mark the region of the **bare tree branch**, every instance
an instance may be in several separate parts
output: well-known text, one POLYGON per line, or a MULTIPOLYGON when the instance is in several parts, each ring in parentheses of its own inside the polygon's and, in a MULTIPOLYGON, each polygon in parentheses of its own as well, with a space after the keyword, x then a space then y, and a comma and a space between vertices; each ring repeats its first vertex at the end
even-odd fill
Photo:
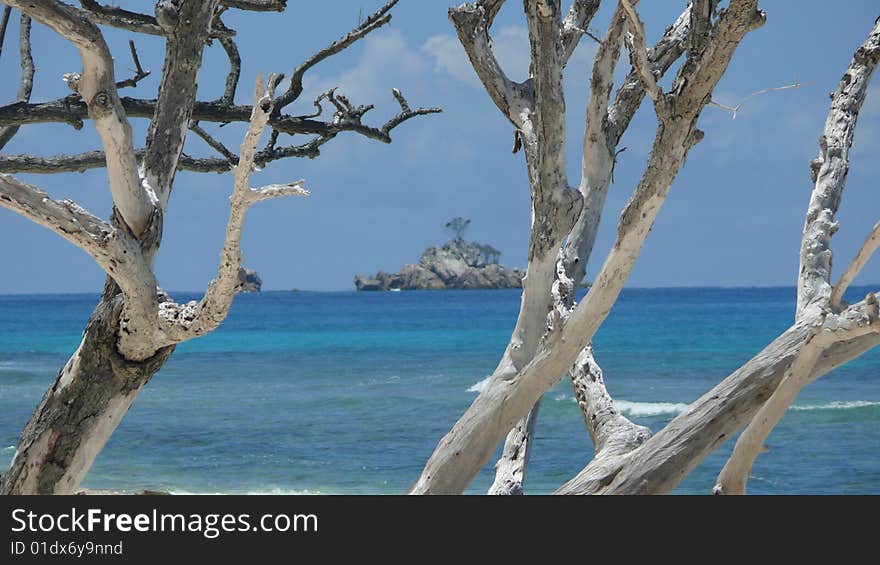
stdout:
POLYGON ((225 319, 237 290, 242 257, 240 243, 245 215, 248 209, 257 202, 277 197, 291 195, 308 196, 309 192, 302 188, 303 181, 282 185, 272 185, 253 190, 249 184, 261 135, 269 122, 269 117, 273 110, 271 83, 267 91, 261 74, 257 79, 254 93, 253 114, 249 128, 241 147, 241 156, 234 170, 234 189, 230 201, 230 214, 226 231, 226 236, 217 277, 210 283, 204 296, 198 303, 192 302, 182 306, 167 302, 160 305, 160 316, 162 323, 162 331, 170 343, 177 343, 203 335, 213 330, 225 319))
POLYGON ((117 89, 129 87, 136 87, 139 82, 151 74, 151 72, 142 68, 137 52, 134 41, 130 39, 129 44, 130 51, 135 68, 135 74, 130 78, 122 81, 118 81, 116 84, 117 89))
MULTIPOLYGON (((22 102, 27 102, 30 98, 33 88, 33 82, 35 71, 34 63, 32 55, 30 38, 31 28, 31 19, 23 13, 20 19, 19 41, 20 47, 20 62, 22 73, 21 83, 18 93, 18 100, 22 102)), ((0 150, 2 150, 16 134, 19 130, 19 126, 10 126, 5 128, 0 129, 0 150)), ((2 47, 2 37, 3 33, 0 33, 0 47, 2 47)), ((5 23, 4 21, 3 26, 5 28, 5 23)), ((1 31, 5 33, 4 29, 1 31)))
POLYGON ((11 7, 5 5, 3 15, 1 20, 0 18, 0 56, 2 56, 3 47, 4 43, 9 20, 11 15, 11 7))
POLYGON ((155 196, 142 186, 133 150, 131 129, 116 90, 112 55, 100 31, 80 10, 54 0, 49 0, 38 4, 16 0, 7 0, 7 3, 51 28, 70 41, 78 48, 83 64, 83 72, 78 87, 79 93, 87 104, 89 113, 101 138, 107 154, 107 165, 110 187, 114 202, 127 226, 137 235, 145 232, 153 213, 155 196))
POLYGON ((590 344, 581 351, 570 372, 574 393, 591 436, 597 456, 602 452, 602 456, 622 455, 634 449, 645 442, 651 435, 650 429, 633 423, 621 414, 615 405, 605 386, 603 372, 595 360, 592 347, 590 344))
POLYGON ((203 129, 197 122, 192 122, 190 125, 190 129, 206 142, 211 147, 226 158, 229 162, 230 169, 232 169, 238 161, 238 158, 220 142, 203 129))
POLYGON ((568 61, 578 45, 580 40, 583 35, 590 35, 588 27, 593 17, 598 10, 600 4, 600 0, 574 0, 570 9, 562 24, 562 37, 563 59, 568 61))
POLYGON ((756 96, 771 92, 786 90, 795 88, 799 88, 804 85, 799 82, 782 86, 763 89, 750 94, 733 106, 726 105, 718 102, 713 99, 708 102, 708 105, 714 106, 729 112, 732 114, 732 119, 736 118, 737 114, 745 102, 756 96))
POLYGON ((861 271, 873 254, 880 246, 880 221, 873 228, 868 237, 859 250, 856 256, 845 270, 836 284, 833 289, 830 300, 830 304, 832 311, 839 311, 842 306, 842 298, 846 291, 861 271))
POLYGON ((814 369, 822 355, 834 344, 850 341, 869 334, 880 334, 880 322, 876 314, 877 301, 873 294, 869 294, 865 301, 873 315, 862 318, 856 309, 841 316, 831 315, 812 326, 803 345, 773 393, 752 418, 749 424, 739 437, 732 453, 718 477, 712 493, 730 495, 745 494, 746 484, 754 462, 769 435, 784 415, 801 390, 820 375, 814 375, 814 369), (846 314, 855 314, 855 319, 848 319, 846 314))
POLYGON ((298 67, 292 74, 290 84, 285 93, 278 97, 275 106, 277 112, 299 98, 303 91, 303 79, 306 72, 319 63, 344 50, 373 31, 382 27, 391 21, 392 16, 389 12, 400 0, 390 0, 376 12, 367 18, 348 34, 315 54, 298 67))
MULTIPOLYGON (((742 435, 734 455, 719 477, 715 493, 731 494, 744 491, 746 478, 763 440, 803 386, 880 343, 880 329, 877 296, 872 293, 862 302, 837 313, 832 310, 830 301, 818 297, 805 308, 798 310, 796 324, 781 335, 750 361, 692 404, 688 409, 643 445, 622 458, 594 461, 558 491, 563 494, 616 493, 661 493, 669 491, 708 454, 737 432, 748 421, 751 430, 742 435)), ((832 102, 826 126, 839 120, 847 127, 852 127, 865 96, 866 83, 879 58, 875 47, 880 43, 880 21, 877 21, 866 44, 859 48, 832 102), (840 114, 841 108, 847 109, 842 120, 840 114)), ((826 186, 819 181, 819 168, 814 168, 816 183, 807 215, 807 226, 816 214, 813 204, 819 191, 826 186)), ((815 236, 823 240, 828 236, 826 231, 805 229, 803 247, 813 247, 806 241, 815 236)), ((708 56, 712 49, 711 41, 703 52, 708 56)), ((839 177, 839 188, 842 192, 844 174, 839 177)), ((835 158, 840 161, 842 152, 838 151, 835 158)))
MULTIPOLYGON (((124 229, 116 228, 86 211, 70 200, 56 201, 39 188, 27 184, 7 175, 0 175, 0 205, 9 209, 38 224, 51 230, 89 254, 96 262, 121 288, 126 299, 124 322, 129 332, 141 336, 150 335, 146 329, 155 317, 155 296, 157 284, 150 265, 143 256, 139 242, 124 229)), ((122 351, 133 352, 141 349, 129 349, 123 341, 120 345, 122 351)))
POLYGON ((449 8, 449 17, 455 28, 459 39, 478 77, 495 104, 508 119, 519 129, 523 126, 522 110, 533 105, 533 96, 530 88, 509 79, 498 62, 490 45, 489 30, 495 15, 504 1, 491 3, 487 8, 486 3, 477 2, 449 8))
POLYGON ((178 4, 164 3, 157 4, 157 15, 162 9, 169 21, 163 27, 168 36, 162 78, 154 113, 148 129, 143 166, 144 176, 149 186, 156 192, 162 210, 167 206, 179 160, 183 150, 187 128, 192 118, 196 94, 198 73, 200 69, 204 46, 208 36, 217 1, 182 0, 178 4))
POLYGON ((221 0, 222 4, 227 7, 251 11, 263 11, 261 12, 273 11, 280 12, 286 9, 287 0, 221 0))
POLYGON ((105 269, 109 268, 110 260, 116 257, 115 251, 110 249, 110 237, 115 231, 111 225, 88 212, 71 200, 58 201, 53 199, 44 191, 35 186, 25 183, 5 174, 0 174, 0 205, 38 224, 51 230, 91 255, 105 269))
MULTIPOLYGON (((771 396, 800 350, 809 332, 807 325, 800 324, 789 328, 749 361, 690 405, 687 409, 649 439, 643 445, 622 457, 614 458, 596 458, 571 480, 557 490, 554 494, 662 494, 670 492, 712 452, 729 439, 754 416, 764 400, 771 396)), ((880 334, 867 334, 853 340, 835 344, 821 356, 811 378, 817 378, 855 358, 880 344, 880 334)), ((866 303, 850 307, 865 310, 866 303)))
MULTIPOLYGON (((163 36, 167 34, 161 22, 155 16, 130 11, 114 6, 105 6, 94 0, 80 0, 80 4, 88 13, 89 18, 97 24, 149 35, 163 36)), ((219 28, 211 31, 210 38, 228 37, 236 33, 228 28, 219 28)))
POLYGON ((763 23, 763 13, 756 9, 757 0, 732 0, 728 9, 715 26, 712 40, 700 56, 686 63, 679 75, 680 88, 665 101, 670 110, 657 114, 661 121, 644 175, 620 218, 617 240, 587 295, 567 318, 555 311, 551 317, 539 351, 525 367, 503 378, 493 375, 486 387, 451 430, 439 443, 413 488, 414 493, 455 493, 463 490, 489 458, 495 446, 517 420, 526 415, 536 401, 574 362, 609 312, 631 270, 673 181, 690 148, 698 138, 696 123, 702 109, 717 82, 724 73, 738 44, 747 33, 763 23))
POLYGON ((89 17, 99 24, 135 32, 153 35, 164 35, 164 32, 154 16, 133 12, 114 6, 105 6, 94 0, 79 0, 82 7, 89 12, 89 17))
POLYGON ((227 76, 223 95, 220 100, 220 103, 229 106, 234 105, 234 99, 240 76, 241 70, 241 58, 237 47, 234 41, 229 37, 224 37, 219 40, 230 61, 230 70, 227 76))
POLYGON ((658 87, 655 76, 649 66, 643 25, 636 11, 628 0, 619 0, 628 21, 627 26, 631 34, 630 45, 631 62, 644 86, 647 93, 656 103, 662 95, 662 90, 658 87))
POLYGON ((832 252, 830 247, 831 239, 837 229, 836 216, 841 200, 849 167, 849 153, 860 110, 867 93, 868 84, 880 57, 880 24, 876 24, 867 39, 855 53, 850 66, 832 97, 831 106, 819 144, 820 150, 819 155, 812 165, 814 185, 806 217, 801 248, 798 287, 797 314, 800 319, 808 308, 815 306, 819 307, 829 299, 832 291, 831 283, 832 252))

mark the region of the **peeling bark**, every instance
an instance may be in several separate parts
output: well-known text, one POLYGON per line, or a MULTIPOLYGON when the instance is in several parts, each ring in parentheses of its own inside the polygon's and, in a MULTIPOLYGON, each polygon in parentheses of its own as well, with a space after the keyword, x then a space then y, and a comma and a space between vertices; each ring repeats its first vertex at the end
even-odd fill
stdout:
POLYGON ((701 52, 690 55, 679 74, 675 92, 656 96, 655 108, 660 122, 646 170, 632 198, 621 215, 616 242, 585 299, 567 316, 561 312, 552 312, 538 353, 525 367, 516 372, 495 373, 481 393, 451 430, 439 443, 411 492, 415 494, 442 494, 462 492, 485 463, 497 443, 574 362, 582 349, 586 347, 615 302, 649 232, 654 220, 689 149, 701 137, 696 127, 696 122, 716 83, 724 73, 737 46, 746 34, 763 23, 763 13, 757 11, 755 0, 733 1, 714 27, 711 39, 701 52))
POLYGON ((162 349, 151 358, 141 362, 132 362, 122 357, 115 348, 122 306, 119 291, 109 282, 103 296, 89 320, 80 346, 61 371, 25 428, 12 463, 0 482, 0 494, 71 494, 76 491, 98 454, 129 408, 136 395, 170 356, 173 347, 162 349))

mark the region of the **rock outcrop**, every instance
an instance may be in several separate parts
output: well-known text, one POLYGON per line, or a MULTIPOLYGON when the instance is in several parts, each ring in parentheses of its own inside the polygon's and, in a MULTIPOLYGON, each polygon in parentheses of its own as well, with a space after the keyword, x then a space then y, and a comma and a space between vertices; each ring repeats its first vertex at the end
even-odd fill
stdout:
POLYGON ((262 282, 256 271, 251 269, 239 268, 239 281, 236 288, 237 292, 260 292, 261 288, 262 282))
POLYGON ((397 273, 386 273, 381 271, 373 276, 356 276, 354 280, 357 291, 411 290, 478 289, 521 288, 524 272, 518 269, 509 269, 497 263, 498 252, 489 246, 461 240, 452 240, 440 247, 430 247, 422 255, 418 264, 407 264, 397 273))

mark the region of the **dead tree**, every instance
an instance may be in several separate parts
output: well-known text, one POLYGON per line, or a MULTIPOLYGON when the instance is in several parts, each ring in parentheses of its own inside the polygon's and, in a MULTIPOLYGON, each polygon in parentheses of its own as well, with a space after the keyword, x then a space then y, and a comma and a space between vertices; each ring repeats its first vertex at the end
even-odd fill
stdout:
POLYGON ((436 108, 412 109, 399 90, 392 91, 401 111, 379 127, 363 121, 372 106, 355 105, 334 89, 314 100, 314 113, 294 116, 284 110, 302 97, 304 75, 315 65, 344 50, 391 20, 390 10, 399 0, 391 0, 347 34, 295 68, 286 87, 281 92, 282 74, 258 79, 250 106, 234 102, 241 66, 233 31, 222 23, 225 10, 283 11, 287 2, 239 0, 164 0, 157 2, 154 16, 83 0, 80 8, 55 0, 40 1, 5 0, 4 22, 13 8, 21 12, 22 85, 17 102, 0 107, 0 147, 28 123, 64 122, 79 130, 89 119, 100 136, 104 150, 61 156, 0 155, 0 173, 56 173, 106 167, 114 206, 111 219, 100 219, 70 200, 56 201, 40 189, 6 174, 0 174, 0 204, 53 231, 89 254, 108 275, 101 298, 90 318, 79 347, 65 365, 26 426, 12 462, 0 485, 2 494, 74 492, 140 390, 170 357, 176 345, 215 330, 226 316, 237 289, 241 264, 240 240, 245 214, 254 203, 286 195, 308 195, 301 182, 252 188, 249 179, 253 170, 281 158, 318 156, 322 145, 347 132, 389 144, 394 128, 414 117, 440 111, 436 108), (200 300, 179 305, 161 290, 152 265, 162 237, 162 221, 178 169, 206 172, 231 172, 233 185, 228 223, 218 272, 200 300), (33 69, 28 31, 31 19, 54 30, 76 47, 82 60, 82 71, 64 76, 73 94, 51 102, 29 103, 33 69), (131 43, 136 75, 120 82, 115 76, 112 56, 99 25, 164 37, 166 49, 160 85, 155 98, 120 98, 119 88, 135 86, 146 74, 131 43), (222 98, 212 101, 196 101, 196 84, 206 43, 217 41, 229 56, 230 69, 222 98), (247 123, 247 130, 238 155, 221 145, 201 123, 247 123), (218 152, 219 157, 189 157, 183 153, 188 130, 203 138, 218 152), (150 119, 145 146, 135 149, 129 118, 150 119), (283 145, 281 135, 307 137, 303 142, 283 145), (270 130, 268 142, 260 148, 263 131, 270 130), (325 106, 333 107, 331 116, 323 117, 325 106))
POLYGON ((733 0, 721 11, 716 0, 694 0, 655 46, 647 49, 635 0, 620 0, 596 55, 591 82, 584 139, 581 181, 576 191, 569 187, 564 160, 564 102, 561 71, 598 8, 599 0, 575 0, 565 15, 558 0, 525 0, 524 5, 531 45, 531 77, 521 84, 505 76, 492 51, 489 30, 504 0, 482 0, 450 9, 450 17, 475 70, 493 101, 515 128, 524 149, 532 198, 532 235, 521 309, 509 346, 483 391, 438 445, 411 491, 415 494, 461 493, 486 463, 499 442, 508 434, 490 493, 520 494, 540 396, 568 372, 597 452, 588 466, 556 492, 570 494, 669 492, 705 457, 746 424, 752 422, 718 481, 717 492, 741 492, 757 448, 801 386, 880 343, 876 295, 845 309, 836 302, 877 245, 877 229, 835 288, 830 283, 830 241, 845 176, 852 131, 870 75, 878 59, 878 24, 856 55, 834 99, 819 158, 813 165, 815 189, 808 214, 802 254, 797 324, 651 438, 650 430, 629 421, 614 407, 589 343, 612 308, 690 148, 704 136, 696 122, 745 34, 761 26, 766 18, 755 0, 733 0), (617 156, 617 144, 646 93, 651 100, 659 123, 649 159, 632 197, 621 213, 616 240, 585 298, 575 305, 574 290, 583 277, 592 249, 617 156), (623 44, 629 51, 631 71, 611 101, 612 77, 623 44), (685 58, 668 92, 658 85, 659 79, 681 55, 685 58))

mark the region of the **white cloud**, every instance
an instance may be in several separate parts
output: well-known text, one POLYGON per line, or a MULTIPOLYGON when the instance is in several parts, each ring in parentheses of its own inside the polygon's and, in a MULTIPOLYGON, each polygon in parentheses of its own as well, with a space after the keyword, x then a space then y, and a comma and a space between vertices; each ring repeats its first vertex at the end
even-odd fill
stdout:
POLYGON ((413 51, 400 31, 395 29, 381 34, 368 37, 363 42, 356 65, 333 76, 312 75, 305 85, 306 89, 313 97, 336 86, 355 104, 375 103, 390 98, 390 90, 392 86, 405 87, 401 82, 411 83, 413 77, 417 76, 423 64, 419 56, 413 51))
POLYGON ((475 86, 479 86, 478 80, 459 41, 450 34, 441 34, 428 39, 421 49, 434 59, 434 71, 440 73, 447 73, 460 82, 475 86))
MULTIPOLYGON (((445 73, 459 81, 479 89, 480 84, 458 39, 450 34, 442 34, 430 38, 424 43, 422 50, 434 59, 434 71, 440 73, 445 73)), ((511 79, 521 81, 528 77, 530 59, 528 33, 524 26, 504 26, 493 34, 492 41, 493 50, 499 63, 511 79)))

